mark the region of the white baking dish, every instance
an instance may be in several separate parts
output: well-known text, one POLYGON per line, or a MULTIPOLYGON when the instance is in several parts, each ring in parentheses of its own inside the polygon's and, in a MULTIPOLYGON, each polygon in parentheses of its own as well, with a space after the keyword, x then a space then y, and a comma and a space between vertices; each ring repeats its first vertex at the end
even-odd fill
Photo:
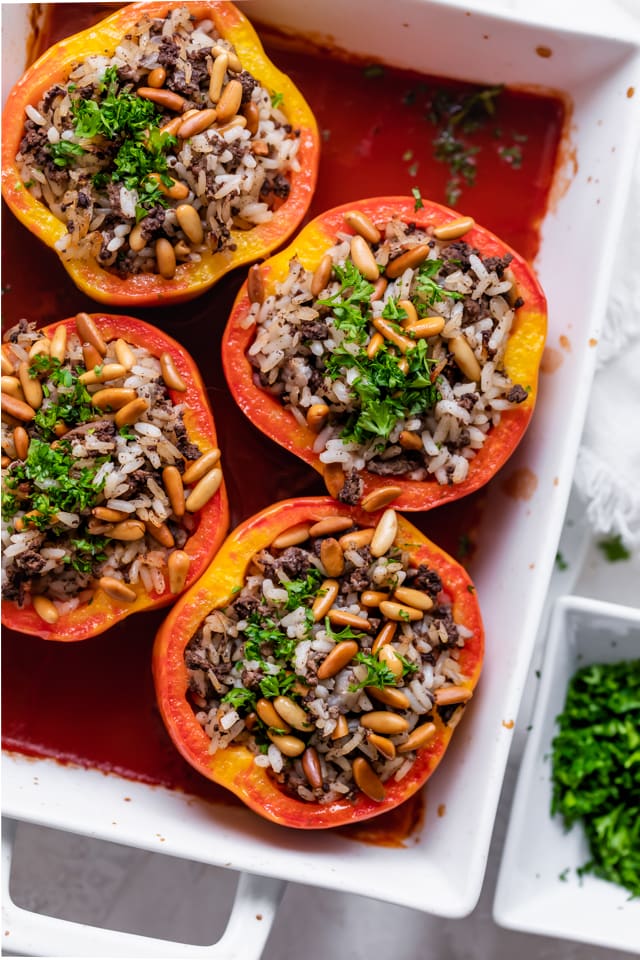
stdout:
MULTIPOLYGON (((428 785, 424 821, 404 848, 371 847, 332 832, 306 833, 277 828, 243 809, 212 806, 200 800, 85 770, 5 755, 3 809, 8 816, 252 873, 358 893, 445 916, 462 917, 473 909, 481 889, 497 804, 518 709, 564 517, 594 365, 595 345, 605 313, 607 290, 639 128, 639 97, 626 96, 630 87, 640 88, 640 51, 626 40, 558 29, 482 13, 475 3, 472 16, 463 5, 422 0, 399 0, 378 16, 367 0, 326 0, 321 4, 299 4, 289 0, 272 0, 268 3, 242 4, 246 14, 319 38, 330 34, 336 46, 426 73, 482 82, 549 87, 567 94, 572 104, 567 161, 557 171, 551 206, 542 226, 542 246, 536 265, 550 305, 549 344, 563 360, 557 372, 542 377, 539 405, 532 425, 517 454, 489 487, 472 571, 486 622, 487 654, 481 684, 442 765, 428 785), (526 500, 505 493, 505 480, 517 470, 529 470, 536 488, 526 500), (548 46, 553 56, 543 58, 535 51, 548 46)), ((5 48, 23 48, 20 11, 4 7, 5 48)))
POLYGON ((576 670, 591 663, 616 661, 640 658, 640 610, 578 597, 562 597, 556 603, 552 615, 538 694, 517 783, 494 901, 494 917, 499 924, 513 929, 592 943, 616 949, 640 952, 640 899, 633 900, 623 888, 589 875, 579 879, 575 871, 590 858, 584 832, 577 826, 565 833, 560 817, 551 818, 551 744, 556 731, 555 717, 562 711, 568 683, 576 670))

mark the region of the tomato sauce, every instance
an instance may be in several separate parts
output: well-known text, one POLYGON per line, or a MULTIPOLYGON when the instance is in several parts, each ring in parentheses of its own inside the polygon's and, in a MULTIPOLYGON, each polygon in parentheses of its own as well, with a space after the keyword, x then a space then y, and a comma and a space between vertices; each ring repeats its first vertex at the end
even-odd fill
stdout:
MULTIPOLYGON (((195 794, 215 802, 238 803, 233 796, 200 776, 181 758, 168 737, 156 707, 150 666, 153 638, 165 614, 162 610, 138 615, 113 627, 108 633, 80 643, 58 644, 4 630, 3 656, 3 747, 26 755, 49 758, 195 794)), ((446 204, 452 188, 450 165, 434 156, 434 141, 444 129, 429 118, 436 103, 471 95, 480 88, 395 69, 333 59, 327 70, 326 55, 298 49, 278 35, 260 31, 271 59, 296 82, 316 114, 323 141, 318 187, 307 218, 331 206, 369 196, 412 193, 446 204)), ((535 257, 562 133, 564 109, 560 99, 505 89, 495 99, 495 112, 466 134, 461 127, 475 124, 472 114, 456 128, 455 136, 466 144, 475 184, 459 178, 452 187, 462 190, 454 205, 503 238, 531 261, 535 257)), ((226 386, 220 360, 220 341, 224 324, 247 269, 239 269, 193 302, 170 308, 136 310, 134 314, 167 330, 197 358, 211 401, 221 446, 232 513, 232 526, 277 499, 325 493, 316 472, 260 434, 236 407, 226 386)), ((95 312, 104 309, 75 288, 55 255, 20 225, 2 204, 3 330, 25 317, 41 325, 82 311, 95 312)), ((473 555, 474 534, 487 490, 411 520, 462 562, 473 555)), ((45 4, 45 22, 33 48, 34 58, 54 42, 101 19, 118 4, 45 4)), ((421 820, 420 802, 415 800, 369 824, 340 831, 364 842, 399 845, 421 820)))

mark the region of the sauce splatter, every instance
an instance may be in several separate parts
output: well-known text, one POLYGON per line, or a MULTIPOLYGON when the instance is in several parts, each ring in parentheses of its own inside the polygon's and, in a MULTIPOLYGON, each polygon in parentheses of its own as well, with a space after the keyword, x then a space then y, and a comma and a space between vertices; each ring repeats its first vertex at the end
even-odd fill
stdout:
POLYGON ((538 480, 535 474, 528 468, 519 468, 506 477, 502 485, 502 489, 506 495, 514 499, 525 500, 529 500, 534 494, 538 485, 538 480))
POLYGON ((544 374, 552 374, 563 364, 563 357, 559 351, 551 347, 545 347, 542 358, 540 368, 540 372, 544 374))

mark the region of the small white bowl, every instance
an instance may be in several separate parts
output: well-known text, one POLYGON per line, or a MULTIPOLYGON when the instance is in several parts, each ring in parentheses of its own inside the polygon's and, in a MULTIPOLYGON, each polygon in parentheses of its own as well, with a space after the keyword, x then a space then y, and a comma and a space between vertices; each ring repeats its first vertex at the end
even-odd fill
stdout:
POLYGON ((562 710, 569 681, 577 669, 590 663, 636 659, 640 657, 640 610, 579 597, 565 596, 557 600, 552 612, 538 695, 518 777, 494 900, 494 919, 499 925, 512 929, 591 943, 610 948, 640 952, 640 899, 630 899, 630 894, 621 887, 589 875, 579 878, 575 870, 590 859, 587 842, 579 823, 566 833, 560 816, 550 817, 552 740, 557 731, 555 719, 562 710))

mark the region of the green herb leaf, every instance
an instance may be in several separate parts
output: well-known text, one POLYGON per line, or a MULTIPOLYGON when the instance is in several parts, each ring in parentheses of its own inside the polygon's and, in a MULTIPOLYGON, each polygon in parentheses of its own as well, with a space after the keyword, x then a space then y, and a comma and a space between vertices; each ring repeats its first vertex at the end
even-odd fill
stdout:
POLYGON ((85 154, 85 150, 81 145, 69 140, 61 140, 56 143, 49 144, 48 149, 54 163, 57 167, 64 168, 71 166, 76 158, 85 154))
POLYGON ((230 704, 235 710, 244 710, 248 712, 255 707, 256 699, 255 693, 250 690, 243 687, 234 687, 222 696, 221 702, 230 704))
POLYGON ((351 684, 348 688, 350 692, 355 692, 368 686, 375 687, 381 689, 385 687, 397 685, 397 677, 385 663, 378 660, 376 656, 362 652, 355 654, 354 660, 359 663, 364 664, 367 668, 367 677, 362 681, 355 684, 351 684))
POLYGON ((631 556, 630 552, 623 543, 619 534, 606 539, 599 541, 597 545, 609 562, 614 562, 622 560, 628 560, 631 556))
POLYGON ((273 91, 271 95, 271 103, 273 108, 275 109, 279 108, 282 104, 284 99, 284 94, 280 92, 273 91))
POLYGON ((415 201, 414 206, 414 211, 416 212, 424 207, 424 204, 419 187, 413 187, 411 191, 415 201))

